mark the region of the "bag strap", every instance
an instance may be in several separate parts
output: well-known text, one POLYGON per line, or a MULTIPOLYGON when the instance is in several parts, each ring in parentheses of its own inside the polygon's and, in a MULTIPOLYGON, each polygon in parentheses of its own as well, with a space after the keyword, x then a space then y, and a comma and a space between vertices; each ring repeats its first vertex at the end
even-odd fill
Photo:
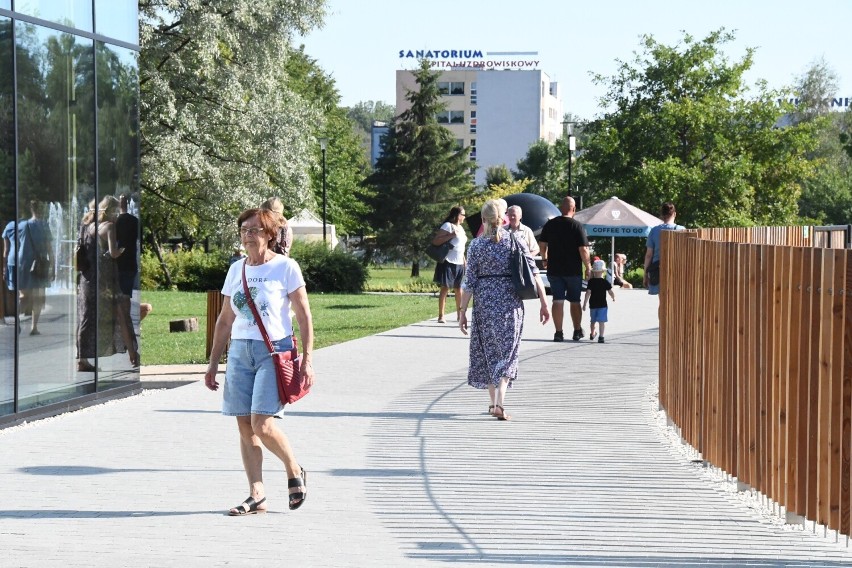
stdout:
MULTIPOLYGON (((247 259, 244 259, 242 269, 242 283, 247 302, 252 312, 259 329, 270 353, 275 353, 275 349, 269 337, 252 297, 247 284, 245 269, 247 259)), ((292 338, 293 344, 293 351, 297 351, 297 344, 295 336, 292 338)))

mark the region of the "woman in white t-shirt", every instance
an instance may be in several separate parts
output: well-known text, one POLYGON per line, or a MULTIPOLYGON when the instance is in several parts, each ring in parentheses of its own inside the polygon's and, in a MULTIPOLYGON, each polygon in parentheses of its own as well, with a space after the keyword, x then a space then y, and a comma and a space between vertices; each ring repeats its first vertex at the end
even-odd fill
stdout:
POLYGON ((451 209, 432 241, 433 245, 441 245, 449 241, 452 247, 444 262, 437 263, 433 279, 440 287, 438 307, 438 323, 445 323, 444 317, 446 300, 450 288, 454 288, 457 318, 460 309, 461 285, 464 276, 465 258, 465 247, 467 236, 461 223, 465 217, 465 211, 463 207, 457 206, 451 209))
POLYGON ((211 391, 219 388, 216 378, 219 363, 229 337, 230 343, 223 398, 223 414, 236 417, 240 438, 240 449, 251 495, 228 513, 233 516, 261 513, 267 510, 262 474, 263 451, 264 446, 283 462, 288 476, 289 509, 299 508, 306 499, 306 472, 298 463, 286 435, 275 425, 274 418, 281 418, 283 407, 279 398, 274 363, 246 298, 242 278, 244 266, 249 291, 269 337, 279 352, 293 348, 293 332, 290 308, 294 312, 299 325, 301 341, 301 365, 298 370, 308 389, 315 382, 312 364, 313 335, 312 318, 304 281, 299 265, 293 259, 275 253, 269 246, 277 239, 281 225, 280 216, 270 211, 250 208, 238 217, 239 234, 248 257, 231 264, 222 289, 225 300, 216 323, 208 370, 205 375, 205 384, 211 391))

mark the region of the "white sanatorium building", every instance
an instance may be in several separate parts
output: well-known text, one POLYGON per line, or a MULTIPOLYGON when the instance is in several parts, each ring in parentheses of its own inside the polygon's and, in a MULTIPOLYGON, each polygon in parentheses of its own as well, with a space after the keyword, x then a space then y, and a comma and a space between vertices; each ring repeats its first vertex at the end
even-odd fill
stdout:
MULTIPOLYGON (((524 158, 531 144, 542 138, 551 144, 562 135, 562 102, 557 83, 551 81, 547 74, 538 70, 478 70, 466 68, 440 71, 439 84, 447 110, 437 119, 453 132, 460 144, 471 147, 471 162, 476 166, 475 183, 484 185, 487 167, 505 165, 514 171, 518 161, 524 158)), ((412 71, 400 70, 396 72, 396 116, 409 108, 410 104, 406 99, 406 93, 417 88, 412 71)))

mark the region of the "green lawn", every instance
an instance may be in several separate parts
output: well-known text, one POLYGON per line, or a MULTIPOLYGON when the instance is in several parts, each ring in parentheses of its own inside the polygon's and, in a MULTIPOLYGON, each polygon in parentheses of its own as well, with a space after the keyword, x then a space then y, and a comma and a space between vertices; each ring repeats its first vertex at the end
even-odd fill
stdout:
POLYGON ((369 277, 366 287, 366 291, 401 292, 438 292, 438 286, 432 282, 434 267, 421 268, 419 278, 410 278, 411 267, 380 266, 370 268, 369 277))
MULTIPOLYGON (((359 295, 309 294, 313 318, 315 337, 315 347, 319 348, 362 337, 431 318, 437 316, 437 299, 431 296, 397 295, 359 295)), ((142 291, 142 302, 152 303, 154 310, 141 324, 141 352, 143 365, 205 363, 206 335, 206 293, 155 291, 142 291), (197 317, 199 325, 199 332, 169 333, 169 321, 197 317)))

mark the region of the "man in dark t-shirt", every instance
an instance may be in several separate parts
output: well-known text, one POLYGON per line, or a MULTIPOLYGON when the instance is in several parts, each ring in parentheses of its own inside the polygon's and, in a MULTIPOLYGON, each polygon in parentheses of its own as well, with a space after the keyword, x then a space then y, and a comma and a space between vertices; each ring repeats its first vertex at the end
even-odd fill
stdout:
POLYGON ((555 328, 554 341, 560 342, 564 340, 562 328, 564 315, 564 302, 567 298, 570 305, 570 314, 574 328, 573 341, 579 341, 584 335, 581 326, 582 311, 580 301, 582 289, 583 267, 585 266, 587 275, 591 273, 591 266, 588 248, 589 244, 585 230, 582 224, 573 219, 576 209, 575 200, 567 196, 560 205, 562 216, 553 218, 545 224, 539 237, 539 243, 541 247, 541 254, 550 284, 552 296, 552 311, 555 328))

